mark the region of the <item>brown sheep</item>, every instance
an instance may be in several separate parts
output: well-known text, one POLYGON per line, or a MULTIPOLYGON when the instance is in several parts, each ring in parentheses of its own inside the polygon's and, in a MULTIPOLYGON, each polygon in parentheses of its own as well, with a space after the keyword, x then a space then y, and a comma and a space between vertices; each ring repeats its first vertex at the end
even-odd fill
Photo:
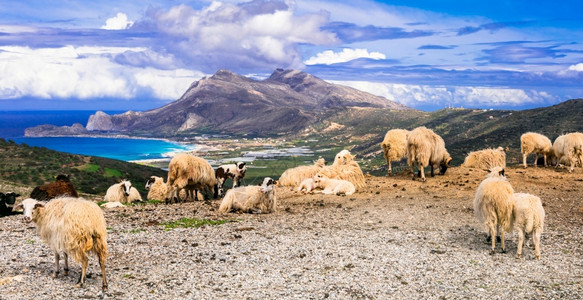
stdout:
POLYGON ((43 201, 47 201, 60 196, 78 197, 78 194, 73 185, 70 181, 69 176, 61 174, 56 177, 56 181, 51 183, 35 187, 31 193, 30 197, 37 200, 43 201))

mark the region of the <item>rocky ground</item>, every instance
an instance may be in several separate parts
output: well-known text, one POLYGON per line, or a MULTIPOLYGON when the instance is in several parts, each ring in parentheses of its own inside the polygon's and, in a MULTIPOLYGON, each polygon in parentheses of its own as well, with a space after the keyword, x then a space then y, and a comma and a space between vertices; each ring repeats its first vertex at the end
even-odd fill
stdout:
POLYGON ((450 169, 445 176, 430 177, 426 183, 414 181, 405 173, 392 177, 369 177, 367 190, 351 196, 302 195, 283 188, 278 191, 279 205, 276 213, 267 215, 217 214, 219 201, 133 206, 105 210, 108 227, 109 258, 107 268, 109 292, 103 296, 101 289, 101 276, 95 257, 90 258, 89 277, 84 288, 74 287, 81 268, 71 262, 71 275, 51 279, 53 255, 37 235, 32 224, 22 224, 20 214, 0 219, 0 299, 73 299, 102 297, 116 299, 324 299, 368 298, 373 299, 461 299, 510 299, 583 298, 583 172, 579 169, 572 175, 561 169, 507 168, 507 177, 517 191, 535 194, 542 198, 547 215, 542 241, 542 259, 535 261, 532 247, 525 247, 522 259, 515 259, 517 234, 513 233, 507 239, 507 252, 490 255, 484 232, 473 215, 472 201, 476 188, 485 175, 485 171, 459 168, 450 169), (190 228, 165 229, 162 224, 182 217, 233 221, 225 224, 190 228))

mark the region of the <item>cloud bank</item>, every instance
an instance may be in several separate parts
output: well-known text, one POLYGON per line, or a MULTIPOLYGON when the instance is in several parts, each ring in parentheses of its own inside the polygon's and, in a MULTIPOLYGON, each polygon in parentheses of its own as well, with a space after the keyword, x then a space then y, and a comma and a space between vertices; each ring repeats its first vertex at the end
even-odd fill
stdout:
POLYGON ((317 54, 317 55, 310 58, 304 62, 307 65, 323 64, 328 65, 339 63, 347 62, 353 60, 361 58, 366 58, 376 60, 386 59, 385 55, 379 52, 371 52, 369 53, 367 49, 354 49, 346 48, 339 52, 334 52, 331 50, 327 50, 317 54))
POLYGON ((134 22, 133 21, 129 21, 127 15, 123 13, 116 13, 118 14, 114 17, 107 19, 105 25, 101 27, 101 29, 112 30, 122 30, 130 28, 132 26, 134 22))

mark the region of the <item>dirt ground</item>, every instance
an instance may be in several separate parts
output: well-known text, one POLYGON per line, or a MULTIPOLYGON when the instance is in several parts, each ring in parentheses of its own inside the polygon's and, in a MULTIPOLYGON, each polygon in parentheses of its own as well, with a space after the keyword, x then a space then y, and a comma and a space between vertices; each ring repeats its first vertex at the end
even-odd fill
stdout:
MULTIPOLYGON (((109 292, 105 297, 124 299, 263 299, 267 298, 336 299, 412 299, 484 298, 511 299, 583 298, 583 171, 579 168, 572 174, 563 169, 508 167, 505 174, 516 191, 530 193, 541 197, 546 213, 545 226, 541 241, 542 259, 535 261, 532 247, 525 247, 522 259, 515 259, 517 234, 507 235, 507 253, 489 254, 489 244, 485 242, 485 233, 473 214, 473 197, 486 172, 478 169, 450 168, 444 176, 427 177, 427 182, 413 181, 410 174, 405 172, 393 176, 367 177, 367 189, 350 196, 304 195, 285 188, 278 188, 278 205, 276 213, 261 215, 217 213, 220 200, 202 201, 181 204, 134 206, 106 210, 109 250, 108 268, 109 292), (222 225, 166 230, 159 224, 184 217, 234 220, 222 225)), ((90 259, 90 277, 84 289, 73 288, 80 267, 71 262, 71 277, 51 279, 52 255, 48 247, 39 239, 31 225, 23 225, 19 216, 0 218, 0 247, 4 252, 0 261, 0 279, 22 276, 0 286, 0 299, 90 298, 103 296, 100 291, 100 273, 94 258, 90 259)))

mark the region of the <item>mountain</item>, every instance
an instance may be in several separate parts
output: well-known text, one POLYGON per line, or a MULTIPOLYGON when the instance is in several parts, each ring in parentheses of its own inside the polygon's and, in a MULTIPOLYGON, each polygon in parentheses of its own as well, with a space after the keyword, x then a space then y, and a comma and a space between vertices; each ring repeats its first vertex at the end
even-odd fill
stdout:
POLYGON ((86 128, 91 131, 113 131, 137 134, 146 133, 169 136, 185 134, 192 132, 208 132, 238 134, 246 133, 262 135, 277 134, 299 131, 319 121, 325 113, 331 110, 339 110, 348 107, 370 107, 403 110, 412 109, 387 99, 348 87, 329 83, 302 71, 277 69, 269 78, 259 81, 222 69, 212 76, 193 83, 180 99, 159 108, 143 112, 129 111, 125 113, 111 116, 101 112, 91 116, 86 128))

